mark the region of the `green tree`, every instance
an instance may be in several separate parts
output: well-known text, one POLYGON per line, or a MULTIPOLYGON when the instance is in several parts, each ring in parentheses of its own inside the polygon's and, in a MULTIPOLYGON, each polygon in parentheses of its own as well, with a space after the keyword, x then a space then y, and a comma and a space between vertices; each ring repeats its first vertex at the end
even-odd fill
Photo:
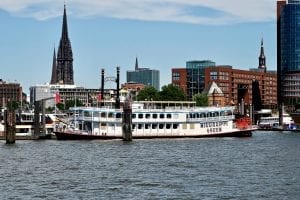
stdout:
MULTIPOLYGON (((65 104, 60 103, 56 104, 56 105, 59 110, 67 110, 71 107, 75 107, 75 100, 69 100, 68 102, 67 100, 65 104)), ((83 106, 83 104, 80 100, 76 99, 76 106, 78 107, 83 106)))
POLYGON ((193 101, 196 101, 196 105, 199 106, 208 106, 208 97, 206 93, 197 93, 199 94, 195 94, 193 97, 193 101))
POLYGON ((186 95, 185 95, 183 90, 179 87, 175 85, 171 84, 167 85, 162 87, 162 91, 159 92, 159 99, 163 101, 185 101, 186 99, 186 95))
POLYGON ((137 100, 139 101, 143 101, 148 100, 148 101, 153 100, 158 100, 158 92, 154 87, 150 86, 146 86, 143 90, 141 90, 137 96, 137 100))

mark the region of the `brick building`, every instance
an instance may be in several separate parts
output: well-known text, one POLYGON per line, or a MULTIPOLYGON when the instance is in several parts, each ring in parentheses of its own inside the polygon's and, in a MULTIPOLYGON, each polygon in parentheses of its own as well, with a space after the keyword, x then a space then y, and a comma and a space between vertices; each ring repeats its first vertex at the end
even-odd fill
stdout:
POLYGON ((207 86, 214 82, 218 85, 222 91, 224 95, 225 99, 225 105, 233 104, 237 105, 243 101, 246 105, 255 104, 256 107, 273 108, 277 107, 277 74, 272 72, 267 72, 256 70, 245 70, 233 69, 232 66, 217 66, 213 67, 209 67, 205 69, 205 85, 207 86))
POLYGON ((23 98, 22 93, 22 88, 19 83, 8 83, 0 79, 0 102, 1 108, 5 107, 7 105, 8 101, 12 101, 21 102, 23 98))
POLYGON ((177 86, 181 88, 187 96, 187 72, 186 68, 172 68, 172 84, 177 86))

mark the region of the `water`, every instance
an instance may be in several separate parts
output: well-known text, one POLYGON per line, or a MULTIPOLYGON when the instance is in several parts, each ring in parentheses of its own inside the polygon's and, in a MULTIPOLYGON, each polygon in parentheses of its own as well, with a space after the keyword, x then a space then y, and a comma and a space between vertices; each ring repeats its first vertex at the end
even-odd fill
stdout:
POLYGON ((0 141, 0 199, 206 199, 210 200, 217 199, 299 199, 300 193, 300 133, 255 132, 251 138, 223 138, 136 140, 130 143, 121 141, 58 141, 54 140, 36 141, 17 141, 15 145, 6 145, 4 141, 0 141))

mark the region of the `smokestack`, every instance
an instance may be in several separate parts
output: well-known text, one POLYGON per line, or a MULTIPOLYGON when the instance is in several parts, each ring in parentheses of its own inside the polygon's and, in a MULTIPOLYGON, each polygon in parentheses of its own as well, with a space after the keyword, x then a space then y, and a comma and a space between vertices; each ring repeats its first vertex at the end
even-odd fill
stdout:
POLYGON ((117 76, 116 80, 117 88, 117 94, 115 102, 115 107, 116 109, 120 109, 120 100, 119 89, 120 75, 120 67, 117 67, 117 76))
POLYGON ((104 69, 102 69, 101 72, 101 106, 105 105, 104 104, 103 100, 104 102, 104 69))

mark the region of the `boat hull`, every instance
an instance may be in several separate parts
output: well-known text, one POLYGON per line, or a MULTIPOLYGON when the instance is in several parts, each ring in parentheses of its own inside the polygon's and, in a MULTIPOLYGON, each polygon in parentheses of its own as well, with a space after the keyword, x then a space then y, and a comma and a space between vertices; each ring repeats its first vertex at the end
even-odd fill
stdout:
MULTIPOLYGON (((231 132, 223 133, 206 134, 192 135, 178 135, 174 136, 170 135, 156 136, 146 136, 148 135, 142 136, 137 136, 133 135, 132 138, 135 139, 145 139, 166 138, 195 138, 216 137, 251 137, 252 135, 252 131, 254 131, 254 129, 248 129, 244 130, 240 130, 231 132)), ((99 135, 85 134, 66 132, 55 131, 54 133, 55 133, 57 140, 105 140, 118 139, 122 139, 122 137, 116 136, 99 135)))

